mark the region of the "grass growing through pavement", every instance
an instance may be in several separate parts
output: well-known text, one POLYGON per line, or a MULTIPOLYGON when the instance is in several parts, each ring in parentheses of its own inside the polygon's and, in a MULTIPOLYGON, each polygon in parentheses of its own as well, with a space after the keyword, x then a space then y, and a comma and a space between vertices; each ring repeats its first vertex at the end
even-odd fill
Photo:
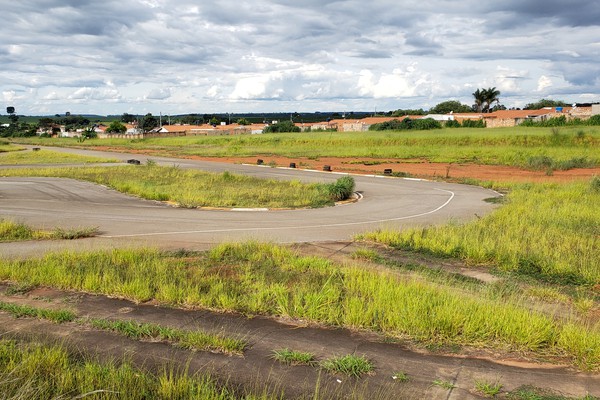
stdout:
POLYGON ((209 334, 201 331, 190 331, 167 327, 155 324, 143 323, 132 321, 109 320, 103 319, 92 319, 88 322, 93 328, 112 331, 136 340, 152 339, 171 343, 175 346, 191 350, 216 351, 231 354, 242 354, 248 344, 242 340, 226 337, 222 335, 209 334))
POLYGON ((320 207, 334 204, 339 193, 347 194, 351 182, 354 187, 353 177, 346 177, 342 183, 326 184, 305 184, 298 181, 281 181, 262 179, 225 172, 220 174, 191 170, 185 170, 176 166, 164 167, 150 164, 145 166, 88 167, 70 168, 45 168, 0 170, 0 176, 25 176, 70 178, 88 181, 108 186, 125 193, 152 200, 173 202, 182 207, 252 207, 285 208, 320 207))
POLYGON ((0 165, 13 165, 36 164, 57 164, 80 163, 113 163, 118 161, 112 159, 80 155, 53 151, 42 149, 38 151, 30 151, 26 150, 22 151, 13 151, 0 155, 0 165))
POLYGON ((493 264, 502 269, 534 277, 545 281, 561 283, 594 285, 600 283, 600 191, 594 190, 593 181, 563 184, 524 184, 514 186, 503 205, 492 214, 465 224, 452 223, 444 226, 399 231, 379 231, 360 236, 366 239, 384 243, 400 249, 422 251, 444 256, 461 258, 472 264, 493 264))
POLYGON ((272 358, 277 361, 285 364, 292 365, 316 365, 315 354, 308 352, 303 352, 291 350, 287 348, 282 349, 278 349, 273 351, 272 358))
POLYGON ((370 271, 356 266, 339 266, 325 259, 314 257, 300 257, 281 246, 252 243, 224 244, 216 247, 205 255, 179 257, 175 255, 148 250, 125 250, 103 251, 81 254, 66 252, 48 255, 40 259, 20 260, 0 260, 0 279, 36 285, 46 285, 123 297, 138 301, 154 300, 176 306, 200 306, 217 309, 309 320, 331 325, 370 330, 423 342, 481 346, 569 356, 582 369, 596 369, 600 367, 600 333, 597 328, 582 322, 566 322, 527 308, 517 302, 504 298, 501 302, 476 292, 457 291, 455 287, 399 276, 391 272, 370 271))
POLYGON ((475 383, 475 389, 482 394, 487 397, 494 397, 499 394, 503 386, 500 382, 490 382, 482 380, 476 380, 475 383))
POLYGON ((7 399, 23 399, 34 400, 68 398, 74 399, 89 398, 100 398, 109 400, 200 399, 223 400, 248 399, 275 399, 280 397, 268 394, 268 388, 256 393, 235 392, 230 388, 221 386, 208 375, 191 376, 185 373, 170 369, 154 374, 140 370, 125 362, 118 364, 114 362, 102 363, 90 358, 83 359, 72 356, 63 348, 58 346, 45 346, 33 344, 19 344, 13 341, 1 340, 0 345, 0 397, 7 399))
POLYGON ((4 219, 0 219, 0 242, 22 241, 31 240, 60 239, 70 240, 95 236, 98 232, 98 228, 94 227, 75 228, 67 229, 58 227, 51 230, 43 230, 35 229, 25 224, 4 219))
MULTIPOLYGON (((291 157, 354 157, 410 159, 426 160, 433 162, 509 165, 537 169, 541 160, 545 170, 549 161, 552 168, 564 168, 576 166, 591 166, 600 164, 600 127, 561 127, 558 133, 548 128, 535 128, 523 127, 488 129, 443 129, 419 132, 384 132, 288 133, 207 137, 195 136, 171 138, 157 138, 138 140, 118 139, 96 140, 84 142, 83 147, 105 146, 116 147, 128 150, 150 150, 157 155, 180 157, 191 156, 268 156, 272 155, 291 157)), ((64 146, 75 146, 74 141, 66 139, 18 139, 28 143, 64 146)))
POLYGON ((76 315, 70 311, 66 310, 53 310, 30 307, 30 306, 16 304, 0 301, 0 310, 8 312, 17 318, 26 317, 45 319, 58 323, 75 321, 76 315))
POLYGON ((333 357, 320 362, 320 367, 329 372, 335 372, 340 373, 357 378, 364 374, 367 374, 373 371, 374 367, 372 363, 363 356, 357 356, 353 354, 333 357))

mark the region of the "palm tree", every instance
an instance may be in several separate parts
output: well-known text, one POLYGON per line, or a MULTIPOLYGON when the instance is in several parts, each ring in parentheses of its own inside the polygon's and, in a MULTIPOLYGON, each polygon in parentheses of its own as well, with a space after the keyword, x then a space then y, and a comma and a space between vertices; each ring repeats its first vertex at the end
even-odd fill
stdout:
POLYGON ((474 108, 475 108, 477 112, 482 112, 483 106, 486 100, 485 93, 485 89, 482 90, 478 88, 472 95, 474 96, 475 102, 474 108))
POLYGON ((491 112, 492 106, 492 105, 495 101, 498 105, 499 103, 499 96, 501 92, 494 87, 493 87, 486 89, 481 90, 484 94, 485 101, 485 105, 484 110, 488 111, 486 112, 491 112))
POLYGON ((499 103, 499 99, 500 91, 495 88, 497 87, 492 87, 487 89, 477 89, 473 94, 475 101, 474 107, 477 112, 491 112, 493 102, 499 103))

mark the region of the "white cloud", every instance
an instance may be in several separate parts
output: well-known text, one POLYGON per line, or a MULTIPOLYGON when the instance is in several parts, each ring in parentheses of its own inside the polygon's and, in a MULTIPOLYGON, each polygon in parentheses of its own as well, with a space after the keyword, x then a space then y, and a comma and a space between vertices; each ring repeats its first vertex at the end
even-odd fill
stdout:
POLYGON ((538 80, 537 90, 538 92, 542 92, 546 90, 548 88, 552 87, 553 84, 552 79, 544 75, 542 75, 538 80))
POLYGON ((5 8, 0 33, 0 89, 5 100, 24 110, 37 110, 40 104, 80 113, 160 112, 237 111, 326 111, 328 107, 372 109, 420 108, 453 98, 470 103, 475 88, 494 86, 501 90, 501 101, 508 106, 536 101, 538 95, 575 100, 583 95, 600 98, 600 81, 597 74, 600 57, 599 44, 589 39, 599 37, 599 6, 594 2, 577 0, 577 6, 566 10, 555 1, 542 5, 513 0, 496 4, 470 0, 447 6, 447 1, 435 0, 414 6, 407 0, 376 0, 366 3, 357 1, 265 0, 260 2, 169 0, 111 0, 101 1, 35 0, 16 2, 5 8))
POLYGON ((150 91, 146 97, 146 99, 157 100, 163 100, 167 99, 172 96, 171 95, 171 89, 169 88, 155 88, 150 91))

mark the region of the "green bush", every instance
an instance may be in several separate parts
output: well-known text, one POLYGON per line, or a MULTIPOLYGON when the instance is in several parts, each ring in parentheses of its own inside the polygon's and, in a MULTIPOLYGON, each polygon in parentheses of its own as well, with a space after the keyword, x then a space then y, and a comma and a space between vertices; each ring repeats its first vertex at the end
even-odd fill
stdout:
POLYGON ((590 125, 594 126, 596 125, 600 125, 600 114, 596 114, 598 115, 593 115, 592 117, 587 120, 587 124, 590 125))
POLYGON ((302 130, 292 122, 290 121, 282 121, 268 126, 264 128, 263 133, 272 133, 293 132, 299 132, 302 130))
POLYGON ((456 120, 449 120, 445 122, 445 127, 448 128, 460 128, 461 126, 461 124, 456 120))
POLYGON ((414 120, 412 125, 412 129, 417 130, 424 130, 441 129, 442 127, 441 123, 431 118, 427 118, 425 119, 420 119, 414 120))
POLYGON ((462 123, 462 127, 467 128, 485 128, 486 124, 484 120, 482 119, 475 120, 465 119, 462 123))
POLYGON ((351 196, 354 191, 355 183, 354 178, 350 176, 344 176, 336 181, 336 182, 328 186, 328 190, 332 200, 337 201, 342 201, 347 199, 351 196))

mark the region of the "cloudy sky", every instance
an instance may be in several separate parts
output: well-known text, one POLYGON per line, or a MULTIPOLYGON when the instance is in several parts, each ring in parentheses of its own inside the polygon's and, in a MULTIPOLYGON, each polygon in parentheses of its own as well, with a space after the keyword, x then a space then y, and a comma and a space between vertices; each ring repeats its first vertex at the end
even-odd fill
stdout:
POLYGON ((5 106, 15 106, 19 114, 93 113, 98 114, 144 113, 165 114, 224 112, 387 111, 402 108, 428 108, 450 98, 471 105, 474 89, 495 86, 501 91, 500 102, 511 108, 544 98, 583 102, 600 101, 600 2, 596 0, 515 0, 493 1, 469 0, 431 0, 418 2, 403 0, 254 0, 38 0, 16 1, 1 0, 3 17, 0 26, 0 88, 5 106))

